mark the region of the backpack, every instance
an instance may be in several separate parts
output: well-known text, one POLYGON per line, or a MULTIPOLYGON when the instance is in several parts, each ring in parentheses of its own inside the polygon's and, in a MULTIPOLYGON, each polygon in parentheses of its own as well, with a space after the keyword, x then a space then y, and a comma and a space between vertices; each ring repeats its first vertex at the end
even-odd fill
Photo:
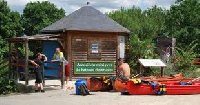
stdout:
POLYGON ((80 93, 80 95, 84 96, 89 95, 90 95, 89 90, 88 90, 86 85, 85 84, 81 84, 78 89, 79 89, 80 93))

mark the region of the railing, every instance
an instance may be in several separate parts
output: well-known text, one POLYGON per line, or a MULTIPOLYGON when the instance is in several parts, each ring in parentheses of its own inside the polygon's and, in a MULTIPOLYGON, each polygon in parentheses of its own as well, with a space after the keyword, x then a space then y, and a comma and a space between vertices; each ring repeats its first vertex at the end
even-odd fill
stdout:
MULTIPOLYGON (((53 69, 58 71, 58 72, 62 74, 61 76, 60 74, 60 79, 59 77, 59 73, 58 76, 58 80, 59 78, 61 82, 61 88, 64 88, 65 84, 65 66, 64 62, 57 61, 55 62, 46 61, 45 60, 44 65, 42 68, 42 76, 44 86, 45 84, 45 70, 49 70, 53 69), (48 64, 58 64, 58 67, 52 66, 48 66, 48 64)), ((24 70, 25 66, 25 63, 23 62, 18 63, 20 62, 16 63, 10 63, 11 66, 16 67, 16 70, 10 70, 12 73, 12 75, 16 75, 17 76, 12 76, 13 78, 14 80, 14 78, 18 80, 19 80, 19 74, 18 74, 20 70, 19 71, 19 67, 22 67, 24 70)), ((28 67, 30 72, 31 67, 32 68, 34 68, 34 66, 30 65, 28 67)), ((23 72, 25 76, 26 75, 25 70, 23 71, 22 69, 22 74, 23 72)), ((29 71, 27 75, 29 76, 30 79, 29 71)))
MULTIPOLYGON (((53 62, 45 61, 44 63, 43 76, 44 78, 45 74, 44 76, 45 70, 46 70, 50 69, 48 70, 55 69, 53 70, 57 69, 59 73, 58 75, 58 79, 60 77, 61 84, 61 88, 64 88, 65 84, 65 62, 63 61, 64 62, 57 61, 53 62), (51 65, 52 66, 48 66, 48 64, 58 64, 59 67, 55 67, 51 65), (60 75, 61 74, 63 75, 60 75)), ((45 84, 45 81, 44 82, 45 84)))

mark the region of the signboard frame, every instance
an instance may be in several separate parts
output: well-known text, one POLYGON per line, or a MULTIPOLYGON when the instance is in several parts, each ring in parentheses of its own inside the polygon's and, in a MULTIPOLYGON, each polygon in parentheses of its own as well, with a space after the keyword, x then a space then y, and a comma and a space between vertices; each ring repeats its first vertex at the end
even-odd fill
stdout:
POLYGON ((116 74, 116 67, 115 63, 117 62, 114 61, 74 61, 73 64, 73 74, 76 75, 85 75, 83 74, 90 75, 104 75, 102 74, 110 75, 108 74, 112 75, 116 74))
POLYGON ((162 77, 164 73, 164 69, 163 71, 164 67, 168 66, 160 59, 138 59, 138 60, 140 64, 140 73, 141 75, 141 71, 143 67, 160 67, 161 69, 161 77, 162 77))
POLYGON ((140 64, 141 64, 145 67, 164 67, 167 65, 160 59, 139 59, 140 64))

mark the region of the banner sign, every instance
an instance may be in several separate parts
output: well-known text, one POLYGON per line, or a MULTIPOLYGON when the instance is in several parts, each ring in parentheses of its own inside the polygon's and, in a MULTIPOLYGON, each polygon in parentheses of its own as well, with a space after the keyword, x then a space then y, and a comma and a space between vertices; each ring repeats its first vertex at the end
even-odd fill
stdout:
POLYGON ((115 72, 115 62, 111 61, 102 61, 104 62, 100 61, 102 62, 96 61, 98 62, 90 61, 75 61, 74 64, 74 74, 114 74, 115 72))

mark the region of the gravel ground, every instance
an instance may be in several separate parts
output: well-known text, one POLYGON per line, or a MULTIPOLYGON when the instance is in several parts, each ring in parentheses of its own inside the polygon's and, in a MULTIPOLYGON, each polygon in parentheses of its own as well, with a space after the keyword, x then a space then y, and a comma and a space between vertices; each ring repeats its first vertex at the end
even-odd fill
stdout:
POLYGON ((200 95, 165 95, 161 96, 147 95, 123 95, 122 96, 120 92, 91 92, 91 95, 84 96, 76 95, 75 94, 75 89, 67 90, 60 89, 59 82, 57 81, 51 81, 50 83, 46 82, 47 86, 45 88, 46 92, 44 93, 33 93, 17 94, 4 96, 0 96, 0 105, 51 105, 129 105, 179 105, 200 105, 200 95), (51 84, 51 85, 48 84, 52 83, 51 84))

